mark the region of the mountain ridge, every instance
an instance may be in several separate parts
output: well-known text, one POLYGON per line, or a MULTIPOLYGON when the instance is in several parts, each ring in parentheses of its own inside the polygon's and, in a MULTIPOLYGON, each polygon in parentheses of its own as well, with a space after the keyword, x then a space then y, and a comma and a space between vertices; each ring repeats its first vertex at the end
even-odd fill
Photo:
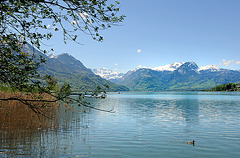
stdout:
POLYGON ((39 51, 33 47, 28 43, 27 44, 23 46, 23 50, 29 54, 33 54, 37 59, 39 56, 43 56, 47 61, 46 64, 42 64, 40 68, 38 70, 39 73, 43 75, 47 74, 52 76, 57 79, 59 85, 64 85, 62 84, 66 83, 70 84, 73 90, 78 91, 90 91, 96 89, 97 86, 102 86, 103 88, 106 84, 110 86, 109 92, 110 91, 126 91, 130 90, 126 87, 121 85, 118 85, 100 77, 100 76, 96 75, 89 69, 84 66, 82 62, 78 60, 69 54, 65 53, 63 53, 59 55, 55 55, 51 54, 48 56, 39 51))
POLYGON ((39 69, 40 74, 47 74, 52 75, 59 81, 60 85, 64 83, 69 83, 75 90, 79 91, 92 90, 99 85, 103 86, 103 85, 107 84, 111 86, 111 91, 128 91, 129 89, 133 91, 150 91, 173 90, 196 90, 209 89, 215 86, 232 82, 233 83, 240 82, 240 71, 238 70, 221 69, 214 65, 210 65, 204 66, 199 67, 195 62, 182 62, 170 64, 156 68, 140 68, 129 71, 125 74, 120 74, 113 71, 108 70, 108 74, 101 71, 102 75, 107 75, 109 81, 93 73, 93 71, 87 68, 78 60, 69 54, 65 53, 58 55, 51 54, 47 56, 39 51, 32 47, 28 44, 24 49, 29 52, 31 52, 37 56, 42 56, 47 59, 47 64, 45 64, 41 67, 39 69), (111 76, 112 73, 116 76, 111 76), (115 84, 122 84, 120 86, 115 84))
MULTIPOLYGON (((144 69, 142 68, 137 68, 130 70, 126 73, 121 73, 104 67, 102 68, 96 68, 91 70, 95 73, 95 74, 100 76, 108 80, 112 80, 111 81, 120 79, 125 75, 128 73, 131 73, 140 69, 144 69)), ((152 67, 144 68, 145 69, 151 69, 157 71, 170 71, 172 72, 176 70, 182 65, 187 62, 175 62, 172 64, 168 64, 161 66, 150 68, 152 67)), ((197 71, 201 73, 201 71, 210 71, 214 72, 215 71, 219 71, 223 69, 221 68, 220 68, 215 65, 204 65, 206 66, 202 66, 198 67, 197 71)), ((240 71, 240 70, 233 70, 236 71, 240 71)))
POLYGON ((183 62, 180 64, 173 63, 178 66, 175 70, 171 69, 174 67, 167 65, 171 68, 169 71, 165 69, 165 70, 161 69, 161 71, 155 70, 151 68, 140 68, 129 71, 123 76, 117 80, 109 80, 119 84, 124 85, 134 91, 150 91, 173 90, 198 90, 209 89, 215 86, 232 82, 235 83, 240 82, 240 71, 236 70, 223 69, 219 68, 214 65, 210 65, 198 67, 198 65, 194 62, 183 62))

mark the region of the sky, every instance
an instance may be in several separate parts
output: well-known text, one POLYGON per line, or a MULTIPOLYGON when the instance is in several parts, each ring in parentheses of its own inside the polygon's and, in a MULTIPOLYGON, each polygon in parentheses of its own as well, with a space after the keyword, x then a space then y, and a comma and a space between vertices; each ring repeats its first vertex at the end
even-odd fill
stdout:
POLYGON ((120 13, 126 15, 124 22, 105 30, 99 32, 104 38, 104 42, 98 42, 93 40, 87 35, 82 35, 77 39, 84 45, 80 45, 70 41, 64 44, 61 32, 56 33, 51 40, 48 41, 47 46, 53 48, 56 55, 63 53, 69 53, 84 64, 88 68, 100 68, 105 67, 120 72, 126 72, 133 69, 141 67, 156 67, 177 62, 183 62, 194 61, 198 66, 215 65, 221 68, 240 70, 240 1, 238 0, 147 0, 119 0, 120 4, 120 13))

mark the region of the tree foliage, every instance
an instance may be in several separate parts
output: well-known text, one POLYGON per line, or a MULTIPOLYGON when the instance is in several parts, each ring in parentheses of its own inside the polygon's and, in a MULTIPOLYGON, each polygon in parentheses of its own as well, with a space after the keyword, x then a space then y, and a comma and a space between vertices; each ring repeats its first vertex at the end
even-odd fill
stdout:
MULTIPOLYGON (((61 31, 63 34, 63 39, 65 43, 69 40, 79 43, 77 39, 81 33, 89 35, 95 40, 102 42, 103 38, 100 34, 99 31, 110 27, 123 21, 124 15, 118 16, 120 2, 116 1, 112 4, 107 0, 15 0, 2 0, 0 3, 0 52, 1 50, 0 59, 1 64, 0 67, 0 74, 1 76, 0 83, 6 86, 13 87, 21 91, 37 89, 39 93, 47 93, 51 94, 56 83, 51 77, 47 76, 47 86, 42 86, 39 80, 33 79, 40 77, 37 70, 46 60, 41 56, 36 57, 34 53, 30 54, 23 52, 23 46, 28 42, 33 46, 44 52, 42 53, 47 53, 47 50, 42 50, 41 45, 43 40, 49 40, 53 35, 53 31, 61 31)), ((62 100, 70 94, 70 85, 65 85, 57 90, 59 95, 55 96, 58 100, 62 100)))
MULTIPOLYGON (((40 64, 45 62, 42 58, 37 61, 32 59, 34 58, 33 54, 31 57, 23 52, 21 46, 27 42, 30 42, 35 48, 41 49, 41 41, 45 39, 49 40, 52 36, 52 31, 62 30, 64 41, 71 40, 76 41, 79 32, 83 32, 91 36, 95 40, 102 41, 103 37, 99 35, 99 30, 105 29, 124 20, 124 16, 117 16, 119 9, 119 2, 115 0, 115 4, 111 4, 106 0, 33 0, 16 0, 18 1, 10 0, 4 0, 0 2, 0 29, 1 37, 0 35, 1 65, 1 74, 5 78, 1 82, 13 85, 21 84, 27 80, 26 76, 32 77, 37 74, 36 70, 40 64), (8 77, 4 76, 8 73, 8 77), (20 79, 19 82, 15 80, 20 79), (18 75, 15 74, 19 71, 18 75)), ((45 53, 48 51, 44 50, 42 51, 45 53)))
POLYGON ((64 40, 70 39, 75 41, 77 38, 77 33, 80 31, 92 36, 96 40, 102 41, 103 37, 99 35, 99 31, 107 28, 120 22, 124 19, 124 15, 116 16, 119 11, 119 2, 115 0, 115 4, 109 4, 108 0, 23 0, 16 0, 18 1, 10 0, 2 0, 1 3, 1 13, 0 17, 1 21, 1 34, 10 34, 19 35, 25 40, 30 40, 35 47, 40 48, 40 41, 43 39, 50 39, 52 36, 52 30, 57 31, 62 30, 64 36, 64 40))
POLYGON ((210 91, 240 91, 240 84, 230 83, 226 84, 219 85, 210 89, 210 91))

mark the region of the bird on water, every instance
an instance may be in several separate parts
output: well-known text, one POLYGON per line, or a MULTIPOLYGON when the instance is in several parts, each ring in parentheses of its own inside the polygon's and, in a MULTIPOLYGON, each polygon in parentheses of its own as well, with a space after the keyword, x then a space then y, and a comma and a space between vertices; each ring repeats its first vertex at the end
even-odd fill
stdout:
POLYGON ((187 144, 190 144, 195 145, 195 141, 194 140, 192 141, 186 141, 187 144))

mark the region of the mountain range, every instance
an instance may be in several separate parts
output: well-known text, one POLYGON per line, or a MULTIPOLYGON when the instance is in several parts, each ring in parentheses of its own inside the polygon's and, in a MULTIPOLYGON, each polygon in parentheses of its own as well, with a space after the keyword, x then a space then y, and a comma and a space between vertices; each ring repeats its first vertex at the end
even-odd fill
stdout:
POLYGON ((36 57, 41 55, 42 56, 47 60, 46 64, 42 64, 42 66, 38 69, 39 73, 43 75, 47 74, 52 76, 57 79, 59 85, 64 85, 62 84, 66 83, 70 84, 73 90, 80 91, 90 91, 96 89, 97 86, 102 86, 106 85, 106 84, 110 86, 110 91, 126 91, 130 90, 127 87, 113 83, 105 79, 104 79, 98 75, 95 75, 91 70, 87 68, 78 60, 69 54, 65 53, 58 55, 51 54, 48 56, 37 50, 29 44, 27 43, 23 48, 25 52, 29 53, 30 54, 34 53, 36 57))
POLYGON ((103 68, 93 69, 92 70, 95 74, 101 76, 101 77, 106 79, 109 80, 113 80, 122 78, 123 75, 124 77, 124 73, 120 73, 109 69, 104 67, 103 68))
POLYGON ((232 82, 236 83, 240 82, 240 71, 235 70, 223 69, 216 67, 218 66, 212 65, 203 66, 199 67, 195 62, 175 62, 175 63, 157 67, 151 68, 140 68, 132 70, 128 72, 124 75, 116 78, 113 77, 109 80, 115 83, 123 85, 129 88, 134 91, 151 91, 172 90, 198 90, 209 89, 215 86, 232 82))
POLYGON ((37 56, 42 55, 47 61, 47 63, 42 65, 39 69, 40 74, 46 74, 53 75, 58 81, 61 86, 64 83, 69 83, 75 91, 76 90, 81 91, 92 90, 99 86, 109 85, 111 91, 126 91, 130 90, 135 91, 150 91, 173 90, 198 90, 209 89, 218 85, 230 83, 240 83, 240 71, 235 70, 223 69, 216 67, 218 66, 212 65, 203 66, 199 67, 195 62, 176 62, 172 64, 151 68, 140 68, 129 71, 125 74, 116 72, 112 70, 106 68, 94 69, 92 70, 85 67, 82 62, 76 59, 69 54, 65 53, 58 55, 52 54, 48 56, 33 48, 30 44, 27 44, 23 47, 25 52, 33 53, 37 56))

